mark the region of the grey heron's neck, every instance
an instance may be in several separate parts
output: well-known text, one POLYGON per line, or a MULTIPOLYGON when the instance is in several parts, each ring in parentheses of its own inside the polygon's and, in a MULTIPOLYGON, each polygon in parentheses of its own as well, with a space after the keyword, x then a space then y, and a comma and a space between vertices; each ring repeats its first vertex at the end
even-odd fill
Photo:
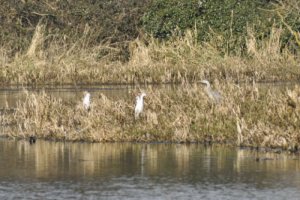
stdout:
POLYGON ((211 85, 208 83, 207 83, 205 88, 211 90, 211 85))

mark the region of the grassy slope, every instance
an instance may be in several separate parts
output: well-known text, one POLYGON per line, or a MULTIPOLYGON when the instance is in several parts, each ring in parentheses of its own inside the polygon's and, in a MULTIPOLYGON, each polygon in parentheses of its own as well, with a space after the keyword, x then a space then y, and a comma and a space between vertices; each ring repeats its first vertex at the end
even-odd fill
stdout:
MULTIPOLYGON (((69 1, 43 2, 31 0, 33 1, 21 1, 15 4, 5 1, 1 8, 1 18, 0 43, 0 84, 4 85, 11 84, 27 84, 32 85, 41 84, 112 83, 148 83, 181 82, 199 80, 204 78, 212 80, 217 79, 221 81, 226 80, 241 81, 254 80, 258 81, 299 80, 299 72, 297 52, 291 52, 287 49, 282 47, 282 35, 287 30, 271 28, 269 36, 264 38, 257 37, 255 31, 249 29, 246 37, 246 47, 235 47, 235 54, 231 54, 219 44, 227 44, 231 46, 235 44, 225 40, 220 34, 212 35, 211 40, 204 43, 198 43, 199 34, 194 31, 187 31, 183 37, 171 38, 167 41, 159 41, 147 36, 143 36, 139 29, 139 21, 150 1, 112 1, 108 2, 88 1, 69 1), (76 29, 72 28, 77 23, 76 29)), ((279 10, 286 14, 287 5, 282 5, 279 10)))

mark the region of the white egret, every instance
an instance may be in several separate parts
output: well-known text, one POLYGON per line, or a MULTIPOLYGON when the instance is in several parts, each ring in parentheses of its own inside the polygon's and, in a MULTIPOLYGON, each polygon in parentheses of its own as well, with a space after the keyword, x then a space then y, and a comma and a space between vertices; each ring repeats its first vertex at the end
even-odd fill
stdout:
POLYGON ((90 93, 88 92, 84 92, 83 105, 84 109, 89 111, 90 109, 90 93))
POLYGON ((134 112, 135 116, 134 114, 135 119, 138 119, 140 114, 142 113, 144 105, 144 100, 143 98, 147 95, 144 93, 142 93, 136 97, 135 114, 134 112))
POLYGON ((203 80, 199 82, 206 85, 205 90, 206 93, 211 100, 213 100, 214 103, 220 103, 221 99, 222 101, 222 97, 221 95, 218 91, 212 90, 211 86, 209 82, 210 81, 204 80, 203 80))

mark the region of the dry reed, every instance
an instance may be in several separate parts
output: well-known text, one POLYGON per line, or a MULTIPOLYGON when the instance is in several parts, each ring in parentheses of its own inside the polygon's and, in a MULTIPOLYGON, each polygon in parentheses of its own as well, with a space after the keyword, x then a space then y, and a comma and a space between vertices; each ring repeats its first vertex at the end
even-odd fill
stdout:
POLYGON ((134 104, 134 99, 121 99, 114 101, 102 94, 94 96, 90 113, 83 109, 81 100, 74 102, 66 102, 60 99, 53 98, 45 93, 29 93, 25 91, 27 97, 25 101, 18 103, 15 113, 7 113, 2 116, 2 120, 8 124, 2 134, 10 137, 25 138, 31 135, 35 135, 40 138, 59 140, 101 142, 126 141, 138 141, 142 142, 159 141, 182 142, 212 142, 236 144, 240 146, 265 147, 281 147, 287 149, 297 149, 300 141, 299 132, 300 90, 297 86, 292 90, 287 89, 283 91, 267 89, 258 89, 255 84, 243 86, 238 86, 231 83, 225 84, 219 84, 215 81, 214 86, 222 92, 224 98, 221 104, 212 104, 204 92, 202 87, 196 84, 184 84, 174 90, 166 89, 154 90, 148 89, 145 101, 145 109, 141 118, 135 121, 133 116, 134 104))
POLYGON ((50 40, 44 32, 43 24, 38 24, 31 44, 26 53, 18 53, 13 57, 9 57, 3 48, 1 50, 1 57, 0 84, 74 84, 82 83, 86 84, 105 83, 153 83, 182 82, 199 80, 203 77, 210 79, 241 81, 254 80, 259 81, 294 80, 299 79, 299 59, 296 55, 281 47, 280 38, 283 30, 273 28, 269 37, 262 40, 257 40, 251 30, 248 31, 249 35, 247 38, 247 54, 242 56, 238 54, 226 54, 224 50, 219 48, 215 41, 204 43, 197 42, 197 33, 191 31, 187 31, 184 37, 177 37, 164 42, 160 42, 152 38, 147 38, 147 44, 142 38, 128 43, 130 55, 128 62, 122 62, 118 57, 120 49, 113 47, 109 44, 101 44, 90 48, 86 44, 89 39, 89 28, 87 27, 81 38, 75 44, 66 44, 63 38, 55 38, 50 40))

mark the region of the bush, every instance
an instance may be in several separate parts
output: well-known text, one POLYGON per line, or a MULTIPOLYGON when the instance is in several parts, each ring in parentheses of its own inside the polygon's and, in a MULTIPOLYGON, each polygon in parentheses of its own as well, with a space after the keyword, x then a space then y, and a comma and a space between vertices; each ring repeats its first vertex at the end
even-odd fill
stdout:
POLYGON ((158 38, 167 38, 174 34, 181 34, 186 29, 196 27, 197 29, 200 41, 204 41, 209 40, 212 32, 225 38, 224 41, 233 41, 233 44, 238 45, 244 45, 244 39, 247 33, 247 26, 253 25, 257 33, 263 36, 273 24, 274 13, 266 11, 268 9, 273 6, 272 1, 268 0, 225 0, 221 1, 195 0, 186 1, 178 0, 154 0, 143 17, 143 25, 146 31, 158 38))
POLYGON ((78 40, 82 36, 87 24, 90 27, 88 43, 86 45, 92 46, 101 43, 113 43, 117 45, 126 41, 135 39, 139 32, 138 27, 145 8, 150 0, 133 0, 129 1, 121 0, 99 1, 93 0, 76 0, 44 1, 35 0, 21 1, 13 1, 5 0, 1 3, 0 12, 0 46, 5 46, 6 49, 11 49, 12 53, 28 49, 32 37, 36 26, 42 19, 42 23, 46 25, 47 37, 49 41, 56 37, 64 38, 71 43, 78 40))
POLYGON ((300 42, 300 2, 297 0, 287 0, 285 1, 280 1, 276 7, 276 13, 279 19, 283 25, 286 29, 285 33, 282 38, 283 43, 285 44, 289 43, 293 50, 299 50, 300 42))

